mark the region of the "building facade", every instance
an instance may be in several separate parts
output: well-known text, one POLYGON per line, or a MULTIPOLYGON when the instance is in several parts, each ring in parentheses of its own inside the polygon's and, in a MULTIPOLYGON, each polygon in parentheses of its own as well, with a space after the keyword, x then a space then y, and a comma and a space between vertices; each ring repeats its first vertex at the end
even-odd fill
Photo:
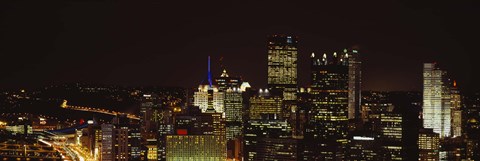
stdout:
POLYGON ((437 67, 435 63, 425 63, 423 73, 423 114, 423 124, 424 128, 431 128, 436 133, 440 134, 440 138, 451 136, 451 113, 450 104, 451 106, 450 97, 450 92, 448 80, 446 77, 446 71, 442 70, 437 67))
POLYGON ((285 100, 296 100, 297 82, 297 63, 298 51, 297 46, 298 42, 298 38, 294 36, 280 35, 273 35, 268 37, 267 50, 268 48, 268 88, 271 90, 277 90, 283 92, 283 96, 285 100))
POLYGON ((348 128, 349 90, 349 73, 348 58, 347 54, 340 54, 334 53, 331 55, 324 54, 318 57, 312 52, 311 59, 311 88, 308 92, 307 98, 302 98, 310 104, 307 108, 306 130, 304 135, 305 139, 310 141, 305 143, 306 147, 305 150, 306 160, 344 160, 344 152, 346 143, 348 143, 348 128))

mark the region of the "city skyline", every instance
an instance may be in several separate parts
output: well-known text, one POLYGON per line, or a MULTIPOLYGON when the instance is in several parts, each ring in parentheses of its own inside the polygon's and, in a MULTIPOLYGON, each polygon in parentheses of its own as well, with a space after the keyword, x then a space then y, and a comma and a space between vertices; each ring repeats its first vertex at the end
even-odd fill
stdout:
MULTIPOLYGON (((381 3, 384 7, 375 7, 374 2, 366 3, 355 2, 344 6, 333 2, 313 4, 301 4, 292 2, 237 4, 219 3, 217 7, 208 3, 199 4, 199 8, 187 7, 176 12, 172 9, 166 9, 154 2, 139 2, 131 4, 119 3, 115 5, 109 3, 94 5, 88 12, 84 9, 97 2, 66 2, 62 4, 6 3, 4 12, 7 13, 2 24, 1 53, 6 56, 1 63, 0 89, 37 87, 51 84, 80 82, 135 86, 169 86, 196 87, 204 76, 204 58, 211 55, 214 74, 219 74, 222 69, 220 64, 224 65, 232 75, 238 76, 258 87, 267 87, 267 80, 263 77, 268 71, 264 65, 267 61, 263 55, 268 35, 279 33, 293 34, 299 37, 298 58, 298 83, 301 88, 309 85, 309 57, 311 53, 330 53, 357 46, 364 56, 365 62, 362 66, 362 89, 367 90, 394 91, 422 90, 422 64, 426 62, 437 62, 453 73, 452 79, 457 80, 460 89, 467 92, 477 92, 480 88, 478 84, 479 76, 475 72, 474 61, 477 57, 475 46, 475 24, 469 20, 475 17, 475 12, 471 5, 459 3, 452 5, 440 3, 435 4, 390 1, 381 3), (285 15, 291 22, 268 16, 275 9, 291 11, 285 15), (178 18, 163 16, 169 12, 178 13, 178 18), (251 6, 250 13, 242 10, 251 6), (336 8, 342 8, 342 12, 335 12, 336 8), (216 17, 217 13, 224 13, 224 16, 216 17), (28 27, 35 24, 40 24, 33 28, 28 27), (166 21, 173 23, 165 26, 166 21)), ((166 5, 177 6, 179 4, 171 3, 166 5)))
POLYGON ((147 1, 127 2, 111 1, 9 2, 0 6, 0 54, 5 54, 0 64, 0 160, 129 161, 324 161, 328 160, 443 161, 480 161, 480 76, 477 72, 477 27, 473 25, 475 5, 467 3, 436 3, 392 0, 388 1, 339 3, 335 2, 292 2, 283 0, 272 2, 196 2, 184 3, 147 1))

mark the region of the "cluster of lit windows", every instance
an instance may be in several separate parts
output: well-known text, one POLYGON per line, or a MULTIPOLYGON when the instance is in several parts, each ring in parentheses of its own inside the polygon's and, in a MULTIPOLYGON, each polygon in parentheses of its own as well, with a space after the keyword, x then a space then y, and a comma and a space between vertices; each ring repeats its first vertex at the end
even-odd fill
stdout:
POLYGON ((251 120, 256 119, 262 119, 262 115, 267 114, 274 115, 278 117, 282 115, 282 99, 279 97, 269 97, 271 98, 263 97, 251 97, 250 100, 250 112, 249 116, 251 120))
POLYGON ((170 135, 166 137, 167 146, 166 144, 166 159, 172 161, 222 161, 226 160, 226 142, 224 136, 206 135, 170 135))

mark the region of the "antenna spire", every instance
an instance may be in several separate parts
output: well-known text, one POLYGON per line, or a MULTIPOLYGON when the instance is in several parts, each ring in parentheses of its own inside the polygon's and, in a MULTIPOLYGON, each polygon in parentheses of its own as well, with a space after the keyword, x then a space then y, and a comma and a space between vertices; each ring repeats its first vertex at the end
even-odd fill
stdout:
POLYGON ((212 78, 210 64, 210 56, 208 56, 208 76, 209 86, 212 87, 212 78))

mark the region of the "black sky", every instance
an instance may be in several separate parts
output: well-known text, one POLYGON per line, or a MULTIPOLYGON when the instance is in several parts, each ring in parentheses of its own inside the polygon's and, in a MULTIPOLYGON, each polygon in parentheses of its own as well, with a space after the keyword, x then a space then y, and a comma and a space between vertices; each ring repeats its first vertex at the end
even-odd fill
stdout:
MULTIPOLYGON (((15 88, 32 87, 55 83, 82 82, 113 84, 134 86, 145 85, 195 87, 205 78, 206 72, 207 55, 211 55, 214 62, 223 57, 223 63, 233 75, 241 76, 255 87, 262 87, 266 85, 266 36, 275 33, 297 34, 300 39, 300 49, 299 74, 301 87, 307 85, 309 77, 308 55, 313 51, 318 53, 331 52, 356 45, 360 47, 360 51, 363 56, 363 85, 365 90, 422 90, 422 63, 435 61, 450 72, 452 78, 456 79, 462 89, 472 91, 480 91, 479 65, 478 61, 480 32, 478 4, 471 2, 405 1, 383 0, 374 1, 332 2, 269 1, 255 2, 231 1, 212 2, 202 1, 187 2, 139 1, 90 1, 1 1, 0 37, 0 88, 15 88)), ((213 69, 219 74, 219 64, 215 63, 213 69)))

